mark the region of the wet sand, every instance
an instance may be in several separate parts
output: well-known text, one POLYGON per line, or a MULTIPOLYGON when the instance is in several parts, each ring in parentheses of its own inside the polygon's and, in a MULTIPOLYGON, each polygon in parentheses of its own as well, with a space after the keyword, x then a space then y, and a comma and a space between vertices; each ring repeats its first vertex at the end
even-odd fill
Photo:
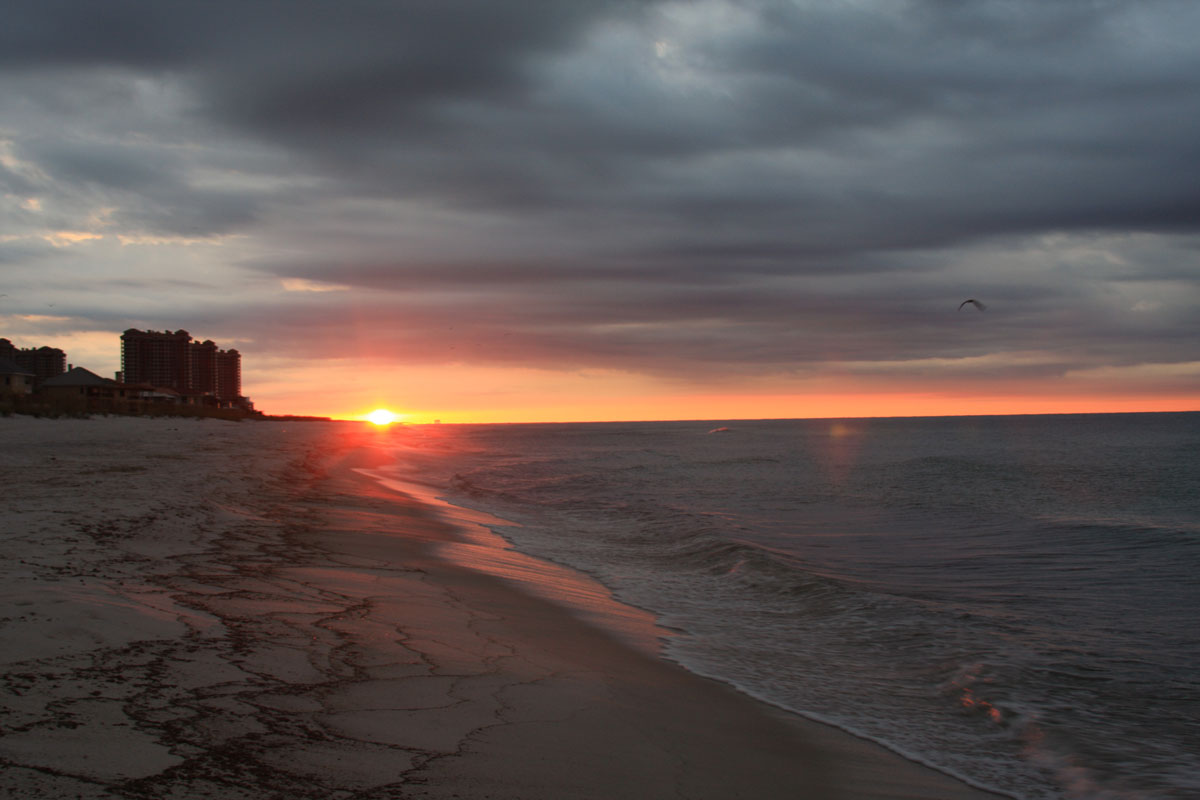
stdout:
POLYGON ((389 457, 386 437, 355 423, 241 423, 114 418, 58 421, 0 418, 0 468, 5 486, 0 514, 0 796, 17 798, 356 798, 982 798, 990 796, 849 735, 771 708, 656 656, 653 619, 617 604, 585 579, 525 563, 459 514, 372 478, 389 457))

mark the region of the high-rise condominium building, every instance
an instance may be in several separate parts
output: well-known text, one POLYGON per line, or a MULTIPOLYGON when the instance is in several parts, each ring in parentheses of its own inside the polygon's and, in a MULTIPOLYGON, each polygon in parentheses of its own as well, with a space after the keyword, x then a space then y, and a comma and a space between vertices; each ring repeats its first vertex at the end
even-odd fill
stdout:
POLYGON ((7 338, 0 338, 0 359, 8 359, 34 376, 35 386, 45 380, 66 372, 66 355, 63 350, 46 346, 35 348, 17 348, 7 338))
POLYGON ((235 349, 228 350, 218 350, 215 355, 215 378, 214 393, 219 400, 232 402, 242 396, 241 385, 241 374, 240 353, 235 349))
POLYGON ((240 353, 236 349, 222 350, 212 340, 194 341, 186 330, 160 332, 129 329, 122 334, 122 360, 123 380, 128 383, 145 383, 178 391, 210 395, 224 402, 235 402, 241 395, 240 353))
POLYGON ((236 349, 222 350, 210 339, 203 342, 193 342, 191 346, 191 358, 192 390, 212 395, 222 401, 233 401, 241 396, 241 383, 240 354, 236 349))
POLYGON ((128 329, 121 335, 122 353, 121 357, 123 380, 127 383, 140 383, 182 391, 191 390, 192 378, 192 355, 190 334, 185 330, 157 332, 128 329))
POLYGON ((215 394, 217 380, 216 373, 216 355, 219 347, 211 340, 200 342, 192 341, 190 345, 191 370, 189 387, 196 391, 211 393, 215 394))

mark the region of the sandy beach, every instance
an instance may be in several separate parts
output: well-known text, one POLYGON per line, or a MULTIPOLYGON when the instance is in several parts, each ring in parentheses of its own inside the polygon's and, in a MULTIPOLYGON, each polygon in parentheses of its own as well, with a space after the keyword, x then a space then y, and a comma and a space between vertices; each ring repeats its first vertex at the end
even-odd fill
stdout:
POLYGON ((0 796, 20 798, 683 798, 985 798, 986 794, 831 727, 784 713, 673 664, 654 652, 659 631, 645 614, 619 605, 581 577, 544 571, 504 551, 465 515, 378 479, 373 471, 389 459, 385 435, 356 423, 235 422, 124 418, 58 420, 0 418, 0 473, 3 477, 0 651, 0 796))

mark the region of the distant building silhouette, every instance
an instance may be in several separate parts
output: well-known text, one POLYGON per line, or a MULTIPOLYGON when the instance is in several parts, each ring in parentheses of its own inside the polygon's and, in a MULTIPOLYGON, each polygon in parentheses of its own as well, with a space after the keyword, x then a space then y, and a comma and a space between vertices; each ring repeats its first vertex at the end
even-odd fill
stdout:
POLYGON ((228 350, 218 350, 215 355, 216 363, 214 393, 220 401, 235 401, 241 397, 241 354, 235 349, 228 350))
POLYGON ((187 388, 203 392, 216 393, 216 354, 219 348, 211 339, 203 342, 191 341, 190 346, 190 380, 187 388))
POLYGON ((17 348, 7 338, 0 338, 0 359, 11 361, 33 377, 33 383, 35 387, 47 379, 66 372, 66 354, 60 349, 43 346, 38 348, 17 348))
POLYGON ((121 370, 113 381, 81 367, 67 365, 64 351, 52 347, 18 348, 7 338, 0 338, 0 413, 141 414, 183 416, 213 416, 231 420, 259 416, 252 401, 241 394, 241 355, 236 349, 222 350, 212 341, 195 342, 187 331, 144 331, 130 328, 121 335, 121 370))
POLYGON ((182 391, 190 388, 192 379, 191 335, 183 329, 174 332, 143 331, 130 328, 121 335, 122 350, 121 359, 123 380, 127 383, 155 385, 182 391))
POLYGON ((240 354, 236 349, 222 350, 211 340, 191 343, 191 390, 212 395, 222 401, 233 401, 241 396, 241 373, 240 354))
POLYGON ((212 340, 194 341, 186 330, 168 331, 147 331, 128 329, 122 334, 121 379, 127 384, 144 384, 172 389, 183 394, 215 397, 220 403, 233 403, 241 398, 241 355, 236 349, 222 350, 212 340))

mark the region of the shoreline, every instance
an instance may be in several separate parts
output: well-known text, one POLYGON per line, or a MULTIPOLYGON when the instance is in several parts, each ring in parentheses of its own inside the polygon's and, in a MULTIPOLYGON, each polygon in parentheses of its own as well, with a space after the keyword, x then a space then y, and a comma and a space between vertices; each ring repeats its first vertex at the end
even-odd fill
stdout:
MULTIPOLYGON (((459 506, 437 497, 436 488, 389 478, 371 470, 358 470, 365 478, 378 480, 383 488, 411 497, 426 505, 455 529, 451 534, 477 541, 481 537, 469 528, 480 527, 491 546, 572 574, 579 585, 539 590, 519 568, 514 574, 505 574, 506 559, 481 562, 470 553, 456 565, 492 576, 519 593, 534 595, 533 601, 551 603, 579 623, 633 652, 624 655, 652 661, 651 669, 663 672, 665 680, 689 683, 687 691, 696 693, 696 702, 720 694, 734 706, 742 706, 731 713, 758 716, 764 724, 782 722, 792 747, 791 757, 804 762, 811 760, 822 765, 793 786, 775 785, 758 790, 766 793, 746 796, 769 797, 790 797, 801 791, 811 797, 898 798, 1009 798, 1004 794, 987 790, 835 724, 796 713, 759 698, 717 678, 697 673, 666 655, 661 640, 681 633, 660 626, 651 612, 621 602, 604 586, 585 574, 520 553, 510 541, 486 527, 491 524, 516 524, 466 506, 459 506), (625 610, 597 609, 591 605, 597 601, 625 610), (801 784, 818 776, 813 785, 801 784), (636 628, 629 628, 630 616, 636 628)), ((734 748, 747 742, 729 742, 734 748)), ((712 797, 739 796, 716 793, 712 797)))
POLYGON ((12 421, 0 419, 0 436, 19 446, 0 461, 23 493, 9 495, 4 506, 16 524, 3 594, 4 695, 0 716, 0 792, 25 797, 289 797, 544 798, 658 797, 997 798, 840 729, 790 714, 639 648, 478 565, 483 543, 445 508, 399 493, 361 473, 387 464, 388 454, 355 423, 284 427, 167 420, 12 421))

